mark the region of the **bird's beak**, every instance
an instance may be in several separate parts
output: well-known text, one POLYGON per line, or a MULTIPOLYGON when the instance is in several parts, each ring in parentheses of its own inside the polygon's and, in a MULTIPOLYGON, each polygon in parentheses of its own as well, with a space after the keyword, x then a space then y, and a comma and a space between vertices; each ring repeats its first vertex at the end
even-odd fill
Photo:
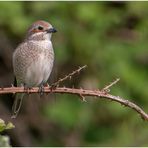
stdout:
POLYGON ((51 28, 45 31, 48 33, 56 33, 58 31, 54 28, 51 28))

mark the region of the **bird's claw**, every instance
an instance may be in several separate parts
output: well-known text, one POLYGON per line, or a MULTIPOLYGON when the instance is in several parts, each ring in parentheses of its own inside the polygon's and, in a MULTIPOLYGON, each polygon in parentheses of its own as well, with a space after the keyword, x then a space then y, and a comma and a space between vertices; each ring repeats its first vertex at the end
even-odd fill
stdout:
POLYGON ((44 93, 44 86, 42 84, 39 88, 40 98, 44 93))

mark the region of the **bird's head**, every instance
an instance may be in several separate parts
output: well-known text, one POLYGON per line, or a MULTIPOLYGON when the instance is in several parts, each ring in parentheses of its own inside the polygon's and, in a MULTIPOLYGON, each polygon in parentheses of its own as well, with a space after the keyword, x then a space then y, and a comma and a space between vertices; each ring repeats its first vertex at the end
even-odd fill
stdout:
POLYGON ((29 27, 26 37, 27 40, 37 40, 35 41, 44 40, 50 40, 51 38, 52 33, 58 32, 57 31, 56 29, 52 27, 52 25, 45 21, 40 20, 35 22, 29 27))

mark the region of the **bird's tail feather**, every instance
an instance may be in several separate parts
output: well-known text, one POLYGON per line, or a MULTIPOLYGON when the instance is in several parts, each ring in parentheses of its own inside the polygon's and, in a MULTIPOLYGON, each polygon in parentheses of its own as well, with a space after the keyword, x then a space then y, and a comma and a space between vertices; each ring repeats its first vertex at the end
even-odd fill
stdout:
POLYGON ((15 99, 12 107, 12 114, 11 118, 16 118, 21 107, 22 102, 24 95, 24 93, 18 93, 15 95, 15 99))

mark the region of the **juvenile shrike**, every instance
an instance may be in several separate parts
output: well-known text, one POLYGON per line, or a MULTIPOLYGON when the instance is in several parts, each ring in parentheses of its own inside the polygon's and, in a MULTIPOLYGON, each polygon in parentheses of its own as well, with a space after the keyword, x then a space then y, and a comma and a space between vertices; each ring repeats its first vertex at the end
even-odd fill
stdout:
MULTIPOLYGON (((52 26, 52 25, 47 22, 40 20, 32 24, 28 31, 24 40, 16 49, 13 54, 13 62, 14 74, 16 78, 17 85, 18 87, 23 86, 26 88, 29 88, 37 86, 41 88, 47 81, 51 73, 53 67, 54 57, 54 53, 52 44, 51 39, 52 33, 58 32, 52 26)), ((12 113, 12 118, 16 118, 17 115, 20 109, 23 97, 24 97, 24 93, 17 93, 15 97, 15 100, 12 109, 13 115, 12 113)))

